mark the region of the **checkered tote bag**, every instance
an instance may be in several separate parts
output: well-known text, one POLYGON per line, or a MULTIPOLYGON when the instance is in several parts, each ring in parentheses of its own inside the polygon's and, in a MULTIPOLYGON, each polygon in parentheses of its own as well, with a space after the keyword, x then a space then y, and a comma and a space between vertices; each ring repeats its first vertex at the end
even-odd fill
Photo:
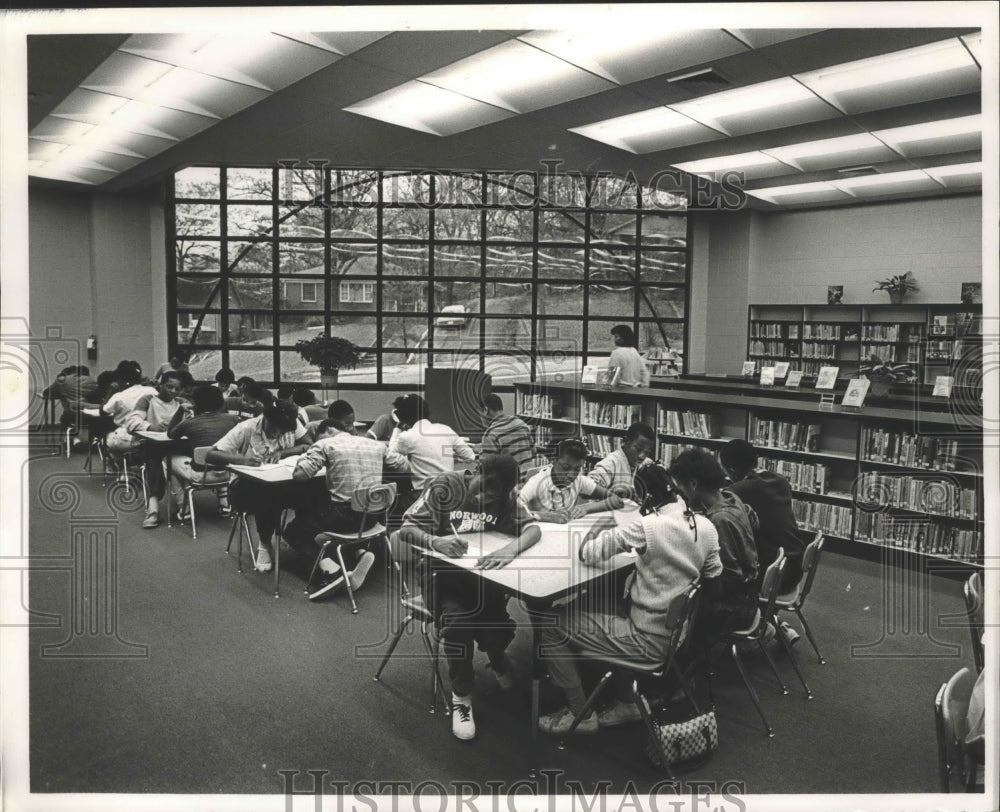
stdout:
POLYGON ((647 755, 655 765, 661 765, 661 756, 667 760, 668 765, 690 762, 692 767, 700 766, 718 746, 718 731, 714 707, 685 721, 673 722, 652 720, 658 741, 647 741, 647 755))

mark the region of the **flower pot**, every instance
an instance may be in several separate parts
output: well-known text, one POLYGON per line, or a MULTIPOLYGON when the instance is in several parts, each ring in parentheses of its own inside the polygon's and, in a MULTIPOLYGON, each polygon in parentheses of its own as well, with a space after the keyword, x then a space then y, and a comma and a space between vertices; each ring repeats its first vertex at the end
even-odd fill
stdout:
POLYGON ((339 369, 332 370, 320 370, 320 377, 321 383, 324 388, 334 388, 338 386, 339 369))
POLYGON ((902 291, 889 291, 890 303, 893 305, 900 305, 904 303, 905 293, 902 291))
POLYGON ((870 383, 869 392, 872 397, 884 397, 888 396, 890 389, 890 382, 885 379, 873 379, 870 383))

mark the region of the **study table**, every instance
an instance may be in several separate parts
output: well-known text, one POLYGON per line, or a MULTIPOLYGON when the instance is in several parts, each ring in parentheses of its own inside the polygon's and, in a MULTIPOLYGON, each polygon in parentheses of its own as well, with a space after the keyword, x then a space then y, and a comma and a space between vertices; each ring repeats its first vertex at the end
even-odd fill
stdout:
POLYGON ((566 524, 538 522, 542 532, 540 540, 504 567, 493 569, 476 569, 476 563, 481 556, 498 550, 512 541, 512 537, 492 531, 458 534, 468 545, 468 551, 461 558, 451 558, 432 550, 418 551, 454 566, 468 571, 484 580, 500 586, 512 596, 523 601, 532 622, 531 742, 529 753, 530 773, 534 774, 537 759, 540 680, 543 672, 538 653, 546 613, 559 598, 578 594, 604 580, 612 573, 633 566, 635 554, 621 553, 596 565, 588 565, 579 560, 578 551, 583 539, 595 524, 611 519, 618 526, 629 524, 640 517, 638 506, 627 502, 624 509, 591 514, 566 524))
MULTIPOLYGON (((292 474, 300 455, 292 455, 276 463, 266 463, 256 466, 233 464, 226 466, 229 471, 262 484, 270 488, 279 488, 295 481, 292 474)), ((279 598, 280 558, 280 545, 283 535, 285 510, 282 510, 282 519, 278 525, 273 545, 274 597, 279 598)), ((242 554, 242 545, 245 523, 238 516, 234 516, 235 523, 231 531, 227 553, 238 524, 240 534, 238 550, 238 568, 241 568, 242 554)), ((325 477, 326 470, 323 466, 312 478, 325 477)), ((248 537, 248 543, 253 543, 248 537)), ((255 555, 250 557, 255 561, 255 555)))

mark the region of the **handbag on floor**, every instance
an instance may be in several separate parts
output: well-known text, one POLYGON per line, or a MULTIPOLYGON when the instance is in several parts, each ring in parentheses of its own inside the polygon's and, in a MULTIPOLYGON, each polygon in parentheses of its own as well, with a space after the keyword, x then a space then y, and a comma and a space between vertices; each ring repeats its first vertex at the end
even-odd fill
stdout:
POLYGON ((679 721, 670 721, 652 718, 653 725, 658 741, 648 740, 646 749, 647 755, 655 766, 661 766, 661 757, 666 759, 669 766, 681 766, 687 769, 695 769, 706 763, 712 753, 718 746, 718 730, 714 707, 709 707, 707 710, 685 720, 679 721))

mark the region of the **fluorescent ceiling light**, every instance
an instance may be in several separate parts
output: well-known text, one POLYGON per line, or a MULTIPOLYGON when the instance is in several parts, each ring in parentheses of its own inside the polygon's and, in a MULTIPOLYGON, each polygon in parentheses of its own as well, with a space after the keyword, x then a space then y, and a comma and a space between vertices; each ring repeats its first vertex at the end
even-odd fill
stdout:
POLYGON ((945 178, 951 176, 966 174, 982 174, 982 162, 973 162, 971 163, 957 164, 925 168, 923 171, 936 178, 945 178))
POLYGON ((798 159, 818 156, 853 152, 868 147, 881 145, 870 133, 860 133, 859 134, 807 142, 766 149, 767 153, 782 160, 794 161, 798 159))
POLYGON ((513 113, 419 81, 411 81, 346 108, 345 111, 438 136, 449 135, 510 117, 513 113))
POLYGON ((515 112, 527 112, 613 88, 613 83, 600 78, 534 47, 518 41, 509 41, 420 77, 420 81, 496 106, 515 112))
POLYGON ((672 132, 700 126, 687 117, 667 107, 658 107, 609 119, 578 127, 570 128, 572 132, 633 153, 640 153, 628 142, 646 136, 667 135, 672 132))
POLYGON ((968 52, 957 39, 947 40, 796 75, 797 79, 816 93, 848 113, 860 112, 881 107, 928 100, 962 92, 970 92, 979 85, 980 74, 968 52))
POLYGON ((748 189, 744 191, 748 194, 771 202, 773 198, 782 197, 827 196, 842 197, 843 192, 828 182, 821 181, 774 187, 770 187, 754 190, 748 189))
POLYGON ((964 135, 977 134, 981 135, 982 129, 982 114, 973 115, 875 131, 874 135, 893 146, 922 141, 964 135))
POLYGON ((846 192, 862 194, 867 190, 876 187, 892 192, 891 187, 904 187, 897 191, 914 191, 924 188, 933 188, 938 185, 921 169, 862 176, 831 181, 833 185, 846 192))
POLYGON ((689 173, 715 180, 720 173, 729 172, 740 173, 747 179, 755 179, 793 173, 793 169, 780 161, 760 151, 750 152, 674 164, 675 167, 689 173))
POLYGON ((790 78, 783 78, 700 97, 695 99, 670 105, 671 109, 681 113, 705 125, 728 133, 724 123, 725 119, 798 103, 816 101, 815 97, 809 90, 790 78))

